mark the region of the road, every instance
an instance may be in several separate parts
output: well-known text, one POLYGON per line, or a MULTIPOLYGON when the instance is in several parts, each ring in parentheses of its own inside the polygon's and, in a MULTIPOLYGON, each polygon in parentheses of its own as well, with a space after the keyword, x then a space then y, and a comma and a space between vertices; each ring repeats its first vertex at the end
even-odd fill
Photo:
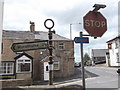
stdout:
MULTIPOLYGON (((120 88, 120 85, 117 84, 120 84, 120 75, 119 77, 116 71, 117 71, 117 68, 113 67, 109 67, 101 66, 97 67, 99 66, 95 66, 93 67, 85 67, 85 71, 86 70, 92 73, 93 76, 94 77, 86 78, 85 82, 86 80, 86 88, 89 88, 86 90, 100 90, 98 89, 103 90, 119 90, 117 89, 119 85, 120 88), (95 74, 94 76, 93 73, 95 74)), ((77 80, 71 83, 72 82, 66 84, 71 84, 71 85, 75 84, 82 85, 82 81, 80 79, 78 80, 77 78, 77 80)))
MULTIPOLYGON (((118 68, 112 67, 99 66, 95 66, 93 67, 85 67, 85 71, 86 70, 92 73, 90 76, 92 75, 94 77, 87 78, 86 78, 85 82, 86 80, 86 86, 87 90, 118 90, 118 86, 119 86, 120 87, 118 84, 118 80, 119 82, 120 85, 120 83, 120 76, 118 76, 117 71, 116 73, 117 69, 118 68), (117 79, 119 78, 119 80, 117 79)), ((67 81, 67 83, 65 84, 72 85, 76 84, 78 85, 82 85, 82 83, 81 79, 75 79, 77 80, 73 80, 71 83, 71 81, 67 81)), ((89 77, 89 75, 87 76, 89 77)), ((85 73, 86 75, 86 72, 85 73)))
MULTIPOLYGON (((119 82, 120 82, 120 76, 118 76, 117 72, 116 74, 117 68, 112 68, 103 66, 101 67, 95 66, 93 67, 85 67, 86 70, 90 72, 91 72, 92 77, 90 77, 89 76, 89 73, 88 76, 89 78, 87 78, 86 78, 85 82, 86 80, 86 90, 116 90, 120 90, 120 89, 118 89, 118 85, 119 86, 118 83, 119 82), (118 79, 119 77, 119 80, 118 79)), ((63 86, 61 87, 65 86, 80 85, 82 85, 82 81, 81 78, 77 78, 69 80, 60 82, 53 83, 55 84, 53 86, 57 87, 59 86, 63 86)), ((41 88, 45 87, 50 88, 50 86, 46 85, 35 85, 31 86, 28 87, 27 85, 27 88, 39 88, 43 87, 41 88)), ((20 88, 24 88, 26 87, 22 87, 20 88)), ((79 75, 81 74, 79 73, 78 73, 79 75)), ((79 69, 80 71, 80 68, 79 69)), ((85 73, 86 75, 86 72, 85 73)))
MULTIPOLYGON (((87 74, 89 75, 87 77, 91 76, 92 74, 92 77, 88 78, 86 78, 85 82, 86 80, 86 88, 88 88, 88 90, 97 90, 101 89, 99 90, 105 90, 103 89, 108 90, 119 90, 115 88, 117 88, 120 87, 120 85, 119 85, 118 85, 118 81, 120 82, 120 80, 119 81, 118 78, 120 79, 120 76, 119 77, 116 71, 117 71, 117 68, 113 67, 109 67, 101 66, 97 67, 99 66, 95 66, 93 67, 85 67, 85 71, 86 70, 92 73, 91 75, 87 74)), ((66 84, 71 85, 77 84, 78 85, 82 85, 82 82, 80 78, 77 79, 68 81, 67 82, 66 84)), ((85 72, 86 76, 87 75, 86 73, 88 72, 85 72)))
POLYGON ((118 88, 118 78, 120 78, 116 72, 117 68, 113 68, 103 67, 86 67, 85 69, 93 73, 99 75, 96 77, 86 79, 86 87, 89 88, 118 88))

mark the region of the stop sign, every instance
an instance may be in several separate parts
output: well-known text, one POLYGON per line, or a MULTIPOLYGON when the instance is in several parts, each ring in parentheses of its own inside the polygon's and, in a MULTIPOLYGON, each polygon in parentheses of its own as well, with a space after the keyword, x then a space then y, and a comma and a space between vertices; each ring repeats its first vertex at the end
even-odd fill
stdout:
POLYGON ((84 29, 88 32, 90 36, 99 37, 100 37, 106 32, 107 28, 107 21, 103 15, 99 12, 89 11, 83 18, 84 25, 84 29))

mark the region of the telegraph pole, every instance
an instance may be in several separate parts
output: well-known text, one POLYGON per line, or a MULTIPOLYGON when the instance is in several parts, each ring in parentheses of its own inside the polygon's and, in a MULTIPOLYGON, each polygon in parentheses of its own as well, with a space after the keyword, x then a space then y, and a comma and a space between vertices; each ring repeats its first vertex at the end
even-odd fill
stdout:
POLYGON ((53 62, 52 57, 53 59, 52 54, 52 47, 53 49, 52 42, 52 32, 54 32, 50 30, 54 27, 54 21, 51 19, 46 19, 44 23, 44 26, 48 29, 49 29, 48 35, 49 41, 48 40, 49 44, 49 63, 48 61, 49 65, 49 85, 53 85, 53 62), (47 26, 47 23, 48 21, 52 23, 52 26, 50 27, 47 26))
POLYGON ((3 23, 3 10, 4 4, 4 0, 0 0, 0 61, 2 58, 1 59, 2 49, 2 35, 3 23))

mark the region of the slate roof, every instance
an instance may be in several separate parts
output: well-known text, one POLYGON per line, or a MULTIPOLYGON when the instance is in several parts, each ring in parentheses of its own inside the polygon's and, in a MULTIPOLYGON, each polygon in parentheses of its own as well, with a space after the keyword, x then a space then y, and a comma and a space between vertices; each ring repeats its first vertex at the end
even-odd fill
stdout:
MULTIPOLYGON (((44 40, 48 40, 48 32, 38 31, 33 32, 27 31, 13 31, 7 30, 3 30, 3 34, 2 35, 4 39, 37 39, 44 40)), ((53 34, 53 39, 51 40, 71 40, 69 39, 64 37, 57 34, 53 34)))
POLYGON ((3 30, 3 35, 2 33, 3 38, 8 39, 34 39, 35 35, 34 37, 34 34, 28 31, 15 31, 3 30))
POLYGON ((106 42, 108 43, 117 39, 120 39, 120 35, 116 37, 106 42))
POLYGON ((33 60, 33 57, 27 54, 28 53, 23 53, 21 54, 20 54, 14 58, 16 60, 21 57, 25 55, 27 57, 33 60))

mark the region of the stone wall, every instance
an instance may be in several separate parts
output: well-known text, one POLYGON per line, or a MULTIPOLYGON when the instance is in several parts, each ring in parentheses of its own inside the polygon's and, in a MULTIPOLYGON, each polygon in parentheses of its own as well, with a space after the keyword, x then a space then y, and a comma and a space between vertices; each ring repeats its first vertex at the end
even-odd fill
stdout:
MULTIPOLYGON (((3 41, 3 50, 2 57, 2 61, 15 61, 14 57, 15 58, 18 54, 16 54, 16 53, 12 51, 11 47, 13 43, 24 42, 28 42, 33 41, 35 40, 31 40, 23 39, 25 40, 19 39, 5 39, 1 40, 3 41)), ((32 57, 34 55, 34 51, 27 51, 26 53, 31 55, 32 57)))
POLYGON ((0 84, 2 84, 2 88, 8 88, 13 87, 14 88, 18 86, 23 86, 27 85, 28 86, 32 84, 32 80, 28 79, 30 80, 17 79, 10 79, 8 80, 0 80, 0 84))
POLYGON ((57 60, 60 61, 60 70, 54 70, 54 76, 55 78, 62 77, 68 77, 74 74, 74 42, 72 41, 55 41, 54 44, 55 49, 54 52, 57 57, 57 60), (63 42, 65 46, 66 47, 62 50, 58 50, 60 49, 58 47, 60 42, 63 42))

